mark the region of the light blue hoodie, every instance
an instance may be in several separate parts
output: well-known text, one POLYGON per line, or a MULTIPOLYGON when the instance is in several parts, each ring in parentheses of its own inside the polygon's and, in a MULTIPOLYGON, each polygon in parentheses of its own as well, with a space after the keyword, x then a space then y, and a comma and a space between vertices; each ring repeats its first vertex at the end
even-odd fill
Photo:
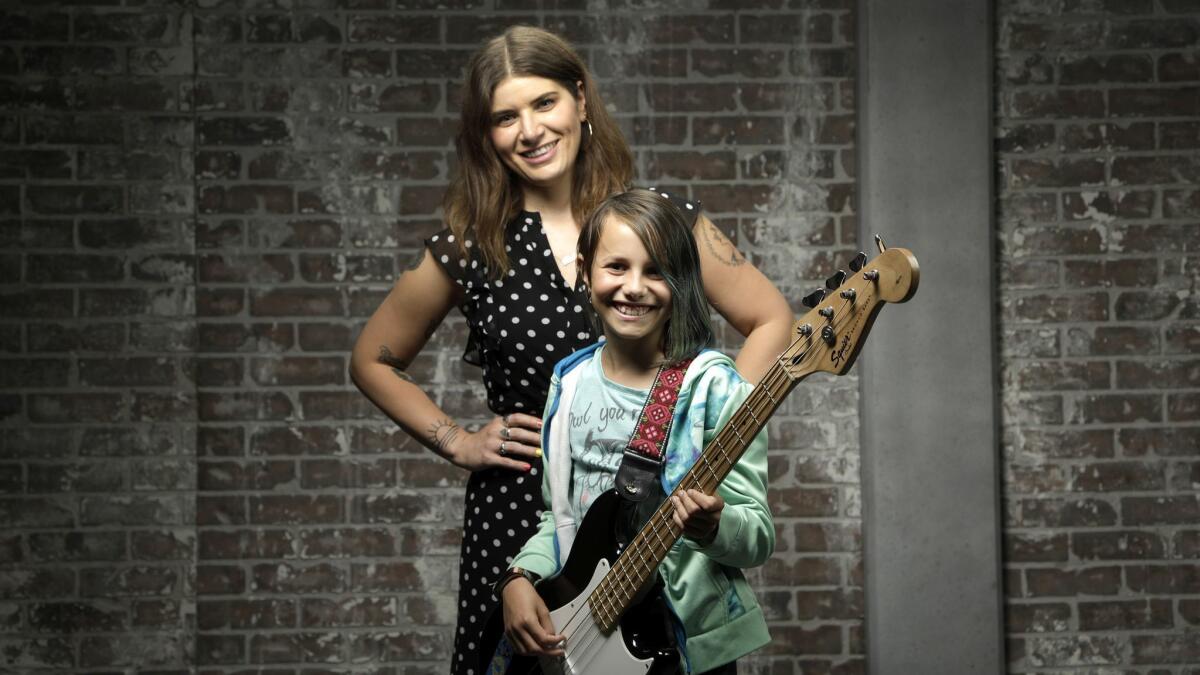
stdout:
MULTIPOLYGON (((681 646, 690 671, 703 672, 734 660, 771 641, 762 612, 740 569, 762 565, 772 554, 775 542, 773 522, 766 500, 767 432, 761 432, 717 489, 725 503, 715 541, 704 547, 684 537, 675 543, 660 568, 666 599, 682 624, 685 641, 681 646)), ((571 456, 565 424, 558 425, 557 412, 569 409, 581 367, 596 354, 599 343, 571 355, 556 366, 550 386, 542 433, 544 454, 543 497, 546 506, 537 530, 511 563, 546 578, 557 573, 567 559, 576 528, 568 498, 571 475, 571 456)), ((705 350, 698 355, 686 372, 675 411, 661 479, 664 493, 669 495, 698 458, 702 450, 753 390, 736 372, 732 359, 714 350, 705 350)))

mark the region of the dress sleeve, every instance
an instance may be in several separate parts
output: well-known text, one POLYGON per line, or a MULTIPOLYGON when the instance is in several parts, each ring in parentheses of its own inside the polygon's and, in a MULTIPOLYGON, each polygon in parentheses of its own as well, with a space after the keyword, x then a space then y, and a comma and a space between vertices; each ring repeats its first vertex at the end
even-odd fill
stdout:
POLYGON ((471 318, 474 303, 470 300, 473 290, 477 290, 483 283, 482 270, 476 248, 472 247, 468 239, 467 254, 464 256, 455 235, 448 228, 440 231, 425 240, 425 247, 436 262, 463 291, 465 300, 461 308, 468 321, 469 331, 462 359, 466 362, 476 366, 482 366, 481 338, 478 333, 477 322, 471 318))
POLYGON ((697 219, 701 211, 701 203, 698 201, 690 201, 672 191, 668 192, 660 190, 655 187, 650 187, 648 189, 659 194, 673 203, 678 207, 683 214, 689 227, 694 227, 697 219))
POLYGON ((456 237, 448 227, 436 233, 424 241, 425 247, 448 276, 460 286, 465 288, 471 275, 470 255, 473 251, 469 247, 467 256, 463 255, 456 237))

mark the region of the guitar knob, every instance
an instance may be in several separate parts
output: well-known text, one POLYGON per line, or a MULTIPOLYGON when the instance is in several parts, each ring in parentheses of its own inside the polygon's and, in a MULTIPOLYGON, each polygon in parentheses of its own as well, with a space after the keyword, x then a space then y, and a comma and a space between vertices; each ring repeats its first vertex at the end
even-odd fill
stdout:
POLYGON ((854 302, 856 296, 856 292, 853 288, 849 288, 844 290, 840 294, 840 296, 850 301, 850 302, 854 302))
POLYGON ((865 265, 867 261, 867 257, 865 253, 860 251, 848 264, 849 268, 852 272, 856 272, 862 269, 865 265))
POLYGON ((818 311, 819 314, 824 317, 828 320, 832 321, 834 314, 834 309, 832 306, 828 306, 818 311))
POLYGON ((824 298, 826 293, 825 289, 817 288, 802 299, 802 303, 806 306, 810 308, 816 307, 824 298))
POLYGON ((839 270, 826 280, 826 287, 831 290, 838 288, 845 280, 847 276, 845 270, 839 270))
POLYGON ((825 326, 822 331, 822 338, 827 345, 832 346, 836 343, 836 337, 834 331, 831 326, 825 326))

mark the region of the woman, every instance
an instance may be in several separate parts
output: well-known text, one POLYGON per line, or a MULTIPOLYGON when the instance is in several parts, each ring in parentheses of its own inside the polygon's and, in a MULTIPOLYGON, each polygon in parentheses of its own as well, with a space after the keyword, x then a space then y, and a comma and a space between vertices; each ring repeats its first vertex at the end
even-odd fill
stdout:
MULTIPOLYGON (((408 433, 448 461, 471 472, 467 489, 453 673, 469 673, 482 624, 496 603, 490 590, 536 527, 540 495, 540 414, 554 363, 598 338, 586 313, 589 304, 574 265, 579 228, 589 214, 607 195, 625 190, 632 178, 632 156, 580 58, 561 38, 538 28, 514 27, 486 43, 469 62, 457 139, 459 167, 443 201, 448 228, 428 240, 418 264, 403 274, 363 330, 352 352, 351 379, 373 402, 408 433), (428 397, 404 371, 453 306, 459 306, 472 329, 464 359, 481 366, 490 409, 496 416, 476 431, 466 431, 428 397)), ((702 273, 707 300, 746 340, 735 364, 745 379, 755 383, 787 344, 793 314, 776 288, 735 250, 693 203, 678 202, 700 242, 702 273)))

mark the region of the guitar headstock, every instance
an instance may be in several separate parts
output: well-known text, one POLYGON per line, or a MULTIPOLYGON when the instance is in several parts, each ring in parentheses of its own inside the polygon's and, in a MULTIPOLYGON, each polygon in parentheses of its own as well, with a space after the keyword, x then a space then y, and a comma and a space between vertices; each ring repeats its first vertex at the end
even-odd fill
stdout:
POLYGON ((804 303, 812 309, 793 324, 791 344, 780 357, 780 364, 792 380, 799 380, 819 370, 843 375, 854 362, 883 303, 904 303, 915 294, 919 281, 919 266, 911 251, 901 248, 886 249, 878 235, 875 239, 882 253, 868 262, 865 253, 859 253, 849 264, 850 274, 840 270, 827 280, 829 291, 818 289, 804 298, 804 303))

